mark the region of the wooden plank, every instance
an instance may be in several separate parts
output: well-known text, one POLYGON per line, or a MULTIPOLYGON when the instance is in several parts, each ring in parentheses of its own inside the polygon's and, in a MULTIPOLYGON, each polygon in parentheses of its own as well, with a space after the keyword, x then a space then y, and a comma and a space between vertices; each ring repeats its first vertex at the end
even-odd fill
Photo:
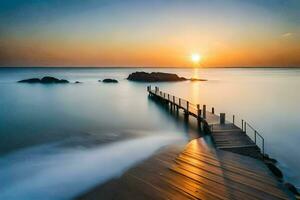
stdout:
POLYGON ((248 186, 244 186, 240 184, 236 184, 233 182, 226 180, 222 180, 222 177, 216 178, 208 177, 207 174, 198 171, 197 169, 193 170, 193 169, 189 167, 189 169, 185 166, 181 167, 178 167, 174 169, 176 172, 181 174, 186 177, 186 184, 189 183, 193 183, 206 189, 206 192, 210 192, 214 194, 216 193, 222 195, 222 197, 227 197, 224 199, 232 199, 232 195, 239 199, 289 199, 284 196, 279 194, 274 195, 274 193, 256 190, 255 189, 248 186))
POLYGON ((202 179, 206 179, 206 181, 212 181, 211 185, 212 184, 219 184, 226 185, 226 187, 234 188, 238 190, 253 196, 252 192, 262 196, 266 193, 272 193, 271 197, 272 196, 284 197, 281 190, 277 189, 277 185, 273 185, 266 181, 262 182, 261 180, 253 179, 233 172, 223 171, 216 170, 216 168, 209 167, 205 165, 199 166, 194 163, 185 160, 178 160, 176 163, 178 167, 182 169, 188 171, 185 173, 191 173, 197 175, 198 178, 202 179))
MULTIPOLYGON (((203 158, 195 157, 194 155, 190 154, 183 153, 180 155, 188 155, 192 158, 200 162, 202 162, 215 167, 224 170, 245 176, 262 181, 266 181, 265 180, 268 182, 273 181, 275 180, 267 173, 264 173, 260 174, 258 170, 252 170, 248 168, 242 167, 237 164, 233 165, 230 162, 229 164, 226 162, 221 162, 213 160, 203 158)), ((262 168, 260 169, 267 170, 266 168, 262 168)), ((277 186, 277 182, 275 183, 270 183, 272 184, 276 184, 277 186)))

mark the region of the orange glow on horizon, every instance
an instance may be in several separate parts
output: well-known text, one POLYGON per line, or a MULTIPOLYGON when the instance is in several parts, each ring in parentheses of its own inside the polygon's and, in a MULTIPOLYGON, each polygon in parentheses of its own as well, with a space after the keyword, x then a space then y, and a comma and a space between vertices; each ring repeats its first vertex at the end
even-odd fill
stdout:
POLYGON ((193 45, 183 44, 177 40, 170 40, 167 44, 158 42, 148 43, 141 43, 137 42, 132 44, 128 41, 121 41, 117 42, 111 41, 80 41, 46 40, 33 40, 6 40, 3 44, 5 51, 5 59, 0 65, 25 66, 89 66, 146 67, 228 67, 279 66, 283 67, 296 65, 300 66, 300 47, 294 45, 295 43, 286 40, 279 42, 265 41, 265 46, 260 48, 247 42, 246 44, 235 42, 228 43, 224 42, 214 43, 209 43, 198 46, 203 49, 203 53, 199 54, 190 54, 190 49, 194 49, 193 45))

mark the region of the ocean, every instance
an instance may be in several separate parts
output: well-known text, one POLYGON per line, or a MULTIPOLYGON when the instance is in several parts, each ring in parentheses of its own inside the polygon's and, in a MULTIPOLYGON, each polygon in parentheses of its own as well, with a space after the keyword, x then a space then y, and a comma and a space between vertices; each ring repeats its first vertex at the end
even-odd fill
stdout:
MULTIPOLYGON (((300 160, 298 155, 300 136, 299 132, 300 128, 300 95, 297 90, 300 86, 300 69, 268 68, 213 68, 209 69, 177 68, 45 68, 0 68, 0 181, 0 199, 51 199, 70 199, 109 179, 120 176, 124 171, 147 158, 160 148, 169 144, 186 142, 191 139, 203 136, 197 129, 193 120, 188 124, 184 122, 183 116, 176 117, 148 98, 146 89, 148 85, 157 86, 162 90, 195 103, 206 104, 209 110, 213 105, 216 112, 225 112, 229 119, 234 113, 237 124, 243 119, 250 123, 265 139, 265 151, 272 157, 277 159, 279 167, 284 173, 285 179, 300 187, 300 160), (208 79, 200 82, 194 81, 155 83, 140 83, 127 81, 126 77, 131 73, 137 71, 155 71, 175 73, 181 76, 208 79), (84 83, 78 84, 59 84, 51 85, 16 83, 19 79, 49 76, 66 79, 72 82, 79 81, 84 83), (116 78, 120 83, 112 84, 97 82, 105 78, 116 78)), ((208 146, 212 146, 209 138, 205 136, 208 146)))

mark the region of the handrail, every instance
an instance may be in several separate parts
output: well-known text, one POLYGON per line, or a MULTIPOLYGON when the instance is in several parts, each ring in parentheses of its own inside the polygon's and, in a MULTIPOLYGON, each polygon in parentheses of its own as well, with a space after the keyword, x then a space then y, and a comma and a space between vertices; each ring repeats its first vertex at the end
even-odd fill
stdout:
MULTIPOLYGON (((264 140, 263 136, 259 133, 258 132, 258 131, 251 126, 248 122, 245 122, 245 126, 246 125, 254 131, 254 141, 257 146, 257 136, 261 139, 262 143, 262 147, 261 148, 263 154, 263 156, 265 151, 264 146, 264 140)), ((245 128, 245 132, 247 135, 247 131, 245 128)))
MULTIPOLYGON (((232 123, 236 126, 240 128, 249 136, 249 132, 247 128, 248 127, 253 131, 254 139, 250 138, 260 149, 263 155, 265 154, 265 146, 264 142, 265 140, 263 136, 250 124, 248 122, 241 118, 238 118, 236 115, 232 114, 232 123), (261 143, 259 142, 258 142, 257 138, 260 138, 261 143), (239 120, 241 120, 241 124, 238 123, 239 120)), ((231 121, 230 119, 229 121, 231 121)))
POLYGON ((234 114, 231 114, 232 118, 228 118, 233 120, 228 120, 230 121, 236 126, 240 128, 250 137, 249 132, 247 128, 247 125, 253 132, 254 138, 253 140, 251 136, 250 138, 260 149, 263 155, 265 154, 265 145, 264 141, 265 141, 264 137, 250 124, 248 122, 241 118, 238 118, 238 116, 234 114), (260 139, 261 142, 258 142, 257 138, 261 138, 260 139), (240 125, 239 120, 241 120, 241 124, 240 125))

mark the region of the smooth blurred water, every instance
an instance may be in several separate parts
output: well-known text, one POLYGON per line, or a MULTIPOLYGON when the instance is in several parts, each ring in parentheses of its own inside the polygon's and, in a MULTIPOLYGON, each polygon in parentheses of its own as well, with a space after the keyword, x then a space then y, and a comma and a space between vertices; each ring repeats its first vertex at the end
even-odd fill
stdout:
MULTIPOLYGON (((0 193, 8 195, 3 197, 19 198, 15 196, 8 196, 16 190, 28 195, 23 197, 38 197, 37 193, 31 193, 32 191, 24 186, 29 177, 24 174, 26 172, 34 176, 41 187, 38 191, 45 193, 45 188, 49 188, 49 178, 44 172, 60 169, 70 170, 80 177, 88 177, 92 174, 97 174, 97 170, 88 170, 84 168, 69 168, 70 163, 77 163, 76 155, 84 159, 89 165, 101 168, 101 157, 93 158, 99 148, 99 156, 103 152, 114 159, 110 164, 119 166, 107 178, 101 178, 101 169, 97 178, 86 179, 87 184, 80 189, 76 183, 70 184, 65 191, 59 191, 66 196, 52 196, 61 199, 70 198, 77 194, 74 190, 82 192, 95 184, 114 176, 148 156, 163 145, 197 137, 197 130, 184 124, 181 118, 177 119, 154 102, 148 99, 146 89, 147 83, 140 83, 130 82, 124 79, 133 71, 154 71, 171 72, 186 77, 207 78, 208 82, 195 82, 159 83, 151 85, 159 86, 161 90, 171 93, 195 103, 206 104, 210 107, 214 105, 216 112, 236 113, 236 120, 243 118, 249 122, 265 137, 267 153, 278 159, 287 179, 300 187, 300 160, 297 153, 300 149, 298 144, 300 125, 299 107, 300 95, 297 90, 300 86, 300 69, 171 69, 167 68, 155 69, 143 69, 121 68, 116 69, 72 68, 68 69, 64 68, 1 68, 0 73, 0 138, 0 170, 7 172, 0 173, 0 177, 6 180, 0 188, 0 193), (15 81, 27 78, 40 77, 48 75, 75 81, 82 81, 82 84, 61 84, 53 85, 31 84, 20 84, 15 81), (105 84, 97 81, 105 78, 114 78, 119 80, 119 84, 105 84), (37 170, 21 170, 27 167, 25 160, 37 167, 37 170), (126 157, 130 162, 121 164, 115 160, 126 157), (157 145, 144 146, 139 143, 148 141, 157 145), (127 152, 122 150, 125 144, 131 145, 127 152), (158 143, 162 136, 164 142, 158 143), (122 152, 118 153, 118 144, 122 152), (90 154, 93 159, 87 159, 90 154), (45 144, 48 150, 45 152, 45 144)), ((59 186, 67 176, 52 182, 50 186, 59 186)))

